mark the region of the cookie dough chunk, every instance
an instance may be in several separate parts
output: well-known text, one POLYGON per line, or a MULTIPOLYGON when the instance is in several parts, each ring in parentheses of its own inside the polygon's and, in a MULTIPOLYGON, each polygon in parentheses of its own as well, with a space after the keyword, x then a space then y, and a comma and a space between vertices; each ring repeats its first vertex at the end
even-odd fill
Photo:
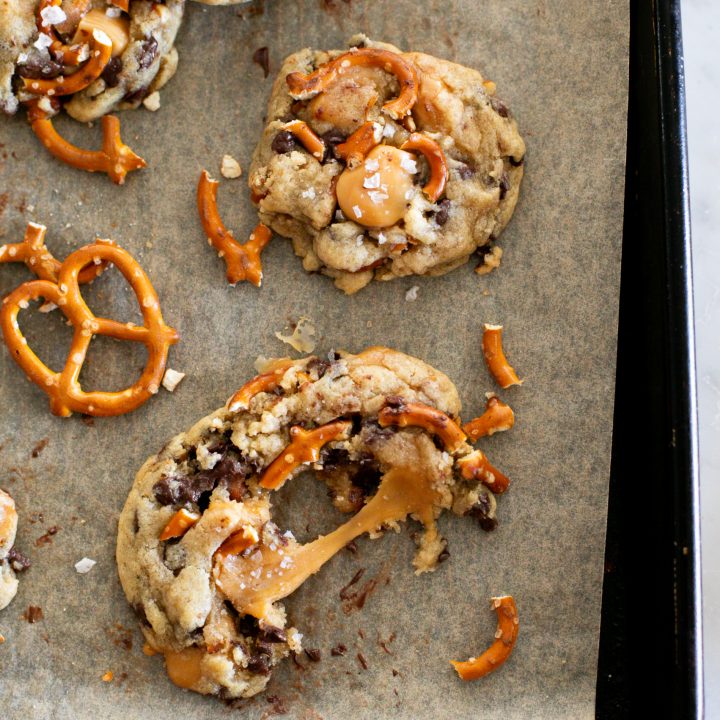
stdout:
POLYGON ((422 53, 406 52, 358 34, 350 42, 350 51, 321 51, 305 49, 286 58, 275 81, 268 108, 268 123, 255 151, 249 174, 249 185, 262 222, 291 240, 307 271, 321 271, 335 279, 336 286, 351 294, 375 279, 386 280, 409 275, 441 275, 463 264, 481 247, 487 252, 513 215, 523 173, 525 146, 506 104, 495 95, 495 84, 472 69, 422 53), (324 143, 325 151, 320 158, 294 129, 301 120, 324 143), (386 53, 380 62, 368 61, 369 54, 386 53))
POLYGON ((266 686, 271 670, 283 657, 300 649, 301 634, 288 624, 281 601, 355 537, 367 532, 374 538, 411 516, 423 525, 413 565, 418 573, 433 570, 448 554, 435 522, 442 510, 494 518, 495 497, 475 479, 466 479, 462 467, 474 455, 457 423, 461 407, 455 387, 447 377, 421 361, 387 348, 372 348, 358 355, 335 354, 330 358, 270 361, 261 374, 242 387, 223 407, 173 439, 140 469, 120 518, 116 557, 123 589, 139 617, 147 643, 165 658, 168 674, 175 684, 203 693, 235 698, 253 696, 266 686), (311 470, 328 485, 335 506, 354 517, 331 533, 303 545, 271 520, 273 491, 302 470, 311 470))
MULTIPOLYGON (((64 66, 62 54, 52 42, 57 41, 66 47, 81 46, 92 30, 100 30, 109 37, 113 45, 112 55, 99 78, 75 94, 55 97, 51 105, 48 98, 41 100, 41 108, 47 112, 58 110, 58 100, 62 101, 68 114, 80 121, 87 122, 113 111, 137 107, 148 95, 164 86, 175 73, 179 56, 173 44, 183 16, 184 0, 164 0, 160 2, 132 0, 127 13, 103 0, 63 0, 59 5, 31 0, 0 0, 0 109, 7 113, 14 113, 21 103, 37 97, 23 89, 23 79, 51 79, 67 74, 76 68, 64 66), (51 34, 39 31, 36 21, 38 15, 51 34)), ((87 60, 89 49, 86 42, 87 51, 80 51, 80 66, 87 60)))
POLYGON ((17 593, 18 581, 15 572, 15 555, 13 549, 17 528, 18 519, 14 501, 10 495, 0 489, 0 611, 10 603, 17 593))

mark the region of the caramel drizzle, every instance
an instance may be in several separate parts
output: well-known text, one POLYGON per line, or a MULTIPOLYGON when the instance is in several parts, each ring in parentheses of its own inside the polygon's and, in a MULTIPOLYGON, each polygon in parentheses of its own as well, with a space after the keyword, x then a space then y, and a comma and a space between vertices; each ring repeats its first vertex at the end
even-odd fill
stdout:
POLYGON ((265 546, 248 558, 236 555, 219 558, 215 567, 216 584, 239 612, 249 614, 259 619, 267 615, 273 603, 291 594, 347 544, 364 533, 372 531, 386 523, 403 520, 410 514, 415 514, 429 532, 436 533, 433 504, 437 501, 437 492, 432 488, 433 478, 418 467, 395 467, 385 474, 375 495, 353 518, 329 534, 304 545, 289 546, 280 553, 265 546))

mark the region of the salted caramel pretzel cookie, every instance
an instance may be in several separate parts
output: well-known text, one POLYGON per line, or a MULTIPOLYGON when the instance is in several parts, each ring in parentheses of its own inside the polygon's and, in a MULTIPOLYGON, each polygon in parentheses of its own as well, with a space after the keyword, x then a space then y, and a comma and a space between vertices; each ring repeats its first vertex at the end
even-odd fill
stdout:
POLYGON ((8 606, 17 593, 18 581, 15 573, 25 570, 30 564, 28 560, 13 547, 17 531, 18 517, 14 501, 10 495, 0 489, 0 611, 8 606))
POLYGON ((140 469, 120 518, 116 555, 121 583, 138 616, 149 647, 164 655, 169 677, 179 686, 224 697, 248 697, 264 689, 273 667, 291 652, 300 650, 301 634, 289 624, 281 601, 353 539, 364 533, 377 537, 409 516, 423 525, 413 563, 417 573, 432 571, 448 554, 435 522, 443 510, 477 517, 486 530, 495 525, 495 495, 489 488, 497 481, 484 454, 471 448, 457 421, 461 406, 455 387, 446 376, 417 359, 386 348, 372 348, 360 354, 333 354, 333 359, 272 360, 223 407, 173 439, 140 469), (311 470, 329 486, 335 506, 354 515, 346 524, 304 545, 272 521, 273 492, 302 470, 311 470))
POLYGON ((351 39, 349 51, 318 51, 306 49, 289 56, 281 67, 269 101, 267 126, 254 154, 248 182, 262 222, 291 240, 307 271, 322 271, 347 293, 355 292, 373 280, 386 280, 409 275, 441 275, 465 263, 476 250, 483 249, 480 270, 499 265, 500 250, 493 243, 509 221, 517 202, 526 148, 506 105, 495 96, 495 84, 472 69, 422 53, 402 51, 359 35, 351 39))

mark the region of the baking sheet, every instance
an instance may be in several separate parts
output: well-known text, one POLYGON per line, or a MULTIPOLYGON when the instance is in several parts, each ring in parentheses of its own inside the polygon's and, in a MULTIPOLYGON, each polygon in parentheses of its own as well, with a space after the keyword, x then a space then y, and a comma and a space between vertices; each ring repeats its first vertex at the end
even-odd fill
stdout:
MULTIPOLYGON (((22 517, 16 546, 33 559, 14 602, 0 616, 0 706, 3 718, 198 718, 232 712, 218 701, 179 690, 167 681, 161 660, 142 655, 140 634, 116 577, 114 550, 117 518, 136 470, 166 439, 217 407, 252 374, 256 356, 284 355, 290 350, 273 336, 290 320, 309 315, 319 328, 318 352, 387 344, 424 359, 448 374, 458 386, 467 419, 482 410, 485 391, 495 390, 479 352, 482 321, 505 323, 507 353, 527 382, 502 394, 518 414, 515 428, 480 445, 514 482, 498 503, 499 529, 487 535, 469 518, 444 517, 440 523, 452 556, 434 575, 413 576, 409 532, 359 543, 358 554, 340 553, 286 602, 290 619, 305 634, 304 646, 322 650, 320 663, 286 661, 264 694, 237 706, 241 717, 356 718, 593 718, 610 445, 620 258, 626 114, 628 8, 625 2, 584 3, 577 0, 425 1, 269 0, 250 9, 189 7, 178 41, 180 64, 177 75, 161 93, 162 109, 123 114, 123 138, 149 162, 149 170, 131 175, 125 187, 62 166, 42 151, 22 118, 0 122, 0 241, 18 242, 29 219, 48 225, 48 245, 60 258, 98 235, 112 237, 142 261, 160 295, 166 321, 183 334, 168 363, 188 375, 173 395, 164 391, 130 416, 87 422, 50 416, 45 395, 25 381, 5 350, 0 353, 0 485, 15 495, 22 517), (288 242, 278 238, 264 251, 264 288, 225 285, 223 263, 208 249, 195 212, 195 185, 202 166, 218 178, 220 158, 229 152, 246 167, 261 129, 270 83, 251 57, 257 47, 269 46, 272 72, 285 55, 303 46, 340 47, 355 31, 480 68, 512 107, 529 148, 520 204, 500 243, 505 253, 500 271, 478 278, 468 265, 440 278, 410 278, 371 286, 352 297, 343 296, 326 277, 305 275, 288 242), (522 623, 515 653, 501 670, 475 683, 461 684, 446 661, 478 654, 492 639, 496 622, 486 599, 501 592, 515 595, 522 623), (342 603, 338 592, 363 567, 360 585, 379 580, 361 610, 342 603), (20 617, 30 604, 42 607, 44 620, 31 625, 20 617), (86 555, 98 563, 87 576, 77 574, 72 565, 86 555), (349 648, 345 657, 330 657, 330 649, 341 642, 349 648), (403 299, 413 284, 421 288, 414 304, 403 299), (110 669, 113 682, 100 679, 110 669)), ((282 515, 299 534, 327 531, 341 522, 319 484, 306 477, 286 489, 282 515)), ((120 388, 144 362, 141 348, 96 339, 84 375, 87 387, 120 388)), ((33 348, 59 366, 70 335, 55 314, 21 319, 33 348)), ((131 295, 115 272, 87 289, 92 308, 120 320, 137 315, 131 295)), ((242 237, 256 221, 243 179, 222 183, 218 199, 226 224, 242 237)), ((99 143, 99 131, 62 119, 58 129, 84 147, 99 143)), ((0 294, 31 276, 22 267, 0 266, 0 294)))

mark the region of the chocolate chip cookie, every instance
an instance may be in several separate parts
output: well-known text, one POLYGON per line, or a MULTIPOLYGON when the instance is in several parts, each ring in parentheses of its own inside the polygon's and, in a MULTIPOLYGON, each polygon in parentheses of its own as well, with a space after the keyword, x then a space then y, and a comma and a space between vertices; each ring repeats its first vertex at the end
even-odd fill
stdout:
POLYGON ((493 243, 509 221, 517 202, 526 148, 507 105, 495 95, 495 84, 473 69, 417 52, 402 52, 395 47, 355 35, 347 52, 304 49, 286 58, 270 93, 267 125, 254 154, 248 182, 262 222, 291 240, 307 271, 319 271, 333 278, 338 287, 351 294, 375 279, 386 280, 409 275, 441 275, 463 264, 481 247, 487 270, 499 264, 500 251, 493 243))
POLYGON ((164 656, 169 677, 182 687, 227 698, 248 697, 264 689, 273 667, 286 656, 301 649, 301 634, 289 625, 281 601, 348 543, 364 532, 376 537, 410 517, 422 524, 413 565, 418 573, 434 570, 447 555, 446 542, 437 531, 436 518, 445 510, 477 517, 487 530, 494 526, 495 496, 489 487, 498 481, 492 473, 480 469, 482 452, 472 449, 457 422, 461 407, 455 387, 446 376, 421 361, 387 348, 372 348, 357 355, 333 353, 331 357, 272 361, 261 368, 263 373, 244 385, 223 407, 173 439, 140 469, 120 518, 116 556, 122 585, 139 618, 148 645, 164 656), (335 505, 354 517, 334 531, 304 545, 272 521, 273 491, 306 469, 328 484, 335 505))

